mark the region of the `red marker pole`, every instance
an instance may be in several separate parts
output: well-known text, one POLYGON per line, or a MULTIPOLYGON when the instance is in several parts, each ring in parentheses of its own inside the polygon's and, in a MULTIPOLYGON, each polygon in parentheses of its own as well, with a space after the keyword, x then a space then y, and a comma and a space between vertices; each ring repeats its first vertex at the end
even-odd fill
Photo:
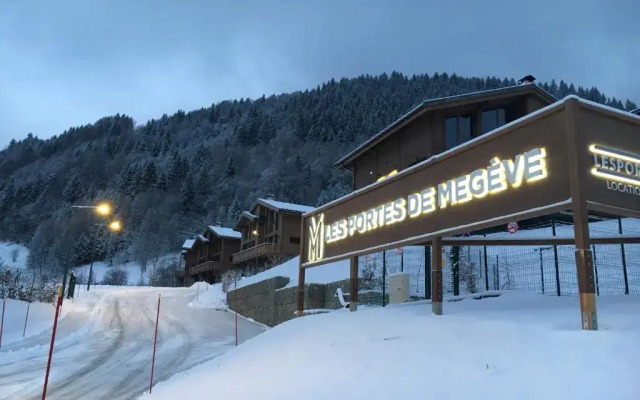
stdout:
POLYGON ((62 303, 62 286, 59 287, 58 295, 55 314, 51 340, 49 354, 46 371, 44 384, 43 391, 42 400, 46 400, 46 394, 50 369, 52 358, 56 333, 60 307, 62 303))
POLYGON ((235 275, 234 286, 234 298, 235 318, 235 342, 236 348, 238 345, 238 313, 236 297, 237 295, 237 274, 235 275))
POLYGON ((4 299, 3 297, 2 314, 2 316, 0 320, 0 347, 1 349, 2 339, 3 326, 5 310, 6 300, 6 295, 4 299))
POLYGON ((151 371, 150 384, 149 389, 149 393, 152 393, 153 377, 154 373, 155 357, 157 341, 158 324, 159 318, 160 302, 161 298, 161 294, 159 294, 158 298, 157 313, 154 342, 153 353, 151 371))

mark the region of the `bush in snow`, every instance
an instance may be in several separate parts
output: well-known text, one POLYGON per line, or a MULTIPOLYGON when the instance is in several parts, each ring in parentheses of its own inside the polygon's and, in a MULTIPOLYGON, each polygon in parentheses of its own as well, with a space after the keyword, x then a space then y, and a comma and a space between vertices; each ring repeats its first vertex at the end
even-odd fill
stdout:
POLYGON ((21 270, 12 270, 3 268, 0 264, 0 297, 26 301, 35 301, 39 302, 52 303, 55 299, 57 295, 58 284, 53 277, 45 274, 38 276, 32 273, 21 270))
POLYGON ((106 272, 103 279, 102 284, 105 285, 123 286, 128 284, 128 275, 127 271, 119 268, 109 268, 106 272))
POLYGON ((229 270, 222 274, 221 279, 223 292, 226 293, 229 289, 234 283, 236 279, 240 279, 241 274, 239 271, 235 270, 229 270))

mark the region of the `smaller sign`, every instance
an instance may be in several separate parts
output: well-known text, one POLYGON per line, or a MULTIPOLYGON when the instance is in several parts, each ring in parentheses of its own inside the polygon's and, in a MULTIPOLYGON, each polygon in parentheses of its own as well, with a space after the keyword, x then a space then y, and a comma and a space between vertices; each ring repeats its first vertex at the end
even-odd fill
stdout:
POLYGON ((402 248, 397 248, 397 253, 398 255, 402 255, 403 253, 403 248, 401 247, 402 248))
POLYGON ((513 222, 509 222, 507 226, 507 231, 512 234, 516 233, 518 231, 519 227, 518 223, 514 221, 513 222))

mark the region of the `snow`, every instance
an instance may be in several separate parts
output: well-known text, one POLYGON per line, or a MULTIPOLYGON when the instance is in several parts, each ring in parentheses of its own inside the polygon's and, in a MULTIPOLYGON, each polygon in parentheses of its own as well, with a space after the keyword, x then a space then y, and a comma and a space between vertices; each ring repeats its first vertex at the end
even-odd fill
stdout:
MULTIPOLYGON (((158 300, 161 293, 161 300, 154 382, 160 382, 218 356, 235 346, 235 317, 233 313, 189 307, 188 303, 198 295, 197 288, 119 288, 95 285, 90 292, 82 290, 74 300, 65 300, 59 322, 49 383, 48 398, 55 399, 101 398, 116 399, 134 398, 148 389, 150 367, 158 300)), ((26 339, 22 339, 22 328, 24 321, 23 304, 8 303, 5 321, 7 328, 0 352, 0 399, 33 399, 41 396, 54 312, 52 305, 32 305, 26 339)), ((238 318, 238 336, 240 344, 264 331, 264 326, 238 318)))
POLYGON ((557 298, 506 292, 501 296, 479 300, 465 299, 444 305, 444 316, 434 316, 425 302, 373 308, 362 307, 356 312, 341 310, 298 318, 275 327, 215 359, 154 387, 153 395, 143 394, 142 399, 209 399, 213 390, 217 397, 228 399, 325 399, 338 397, 342 399, 392 399, 415 398, 456 399, 636 399, 640 398, 640 388, 637 384, 637 372, 640 368, 640 313, 640 296, 598 297, 600 331, 581 331, 578 300, 574 298, 557 298), (243 384, 248 376, 251 384, 243 384))
POLYGON ((225 238, 241 238, 242 234, 230 228, 223 227, 217 226, 209 226, 208 228, 220 237, 225 238))
POLYGON ((285 211, 289 211, 299 213, 305 213, 310 212, 315 210, 315 208, 309 206, 290 203, 282 202, 274 200, 268 199, 258 199, 259 201, 269 205, 279 210, 285 211))
POLYGON ((191 249, 195 243, 195 239, 186 239, 182 246, 182 249, 191 249))
POLYGON ((220 310, 227 310, 228 308, 226 302, 226 294, 223 292, 221 283, 211 285, 204 282, 196 282, 190 287, 196 290, 196 297, 187 305, 194 308, 206 308, 220 310))
MULTIPOLYGON (((350 265, 349 260, 343 260, 341 261, 325 264, 320 268, 316 268, 306 269, 305 278, 305 283, 311 283, 326 284, 346 279, 350 277, 350 265)), ((242 287, 278 276, 290 278, 289 284, 285 287, 292 287, 297 286, 298 282, 299 264, 299 257, 296 257, 282 264, 255 275, 241 279, 237 284, 237 287, 242 287)))
POLYGON ((27 263, 27 259, 29 252, 27 248, 23 246, 16 243, 8 242, 0 242, 0 267, 8 268, 13 269, 22 269, 26 268, 27 263), (18 252, 16 261, 14 263, 12 254, 15 250, 18 252))
POLYGON ((25 332, 25 337, 29 337, 51 328, 55 310, 52 304, 34 302, 29 305, 29 312, 26 331, 24 331, 24 326, 28 302, 11 299, 6 299, 4 321, 2 337, 2 346, 4 347, 9 344, 23 339, 23 331, 25 332))

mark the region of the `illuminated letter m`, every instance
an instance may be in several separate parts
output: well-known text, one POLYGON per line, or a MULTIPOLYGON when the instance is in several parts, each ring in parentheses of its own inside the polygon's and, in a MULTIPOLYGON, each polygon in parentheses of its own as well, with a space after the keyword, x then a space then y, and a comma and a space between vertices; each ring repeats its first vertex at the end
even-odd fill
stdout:
POLYGON ((308 253, 308 262, 314 262, 322 260, 324 257, 324 214, 321 214, 316 220, 315 216, 311 217, 311 222, 309 228, 308 253))

